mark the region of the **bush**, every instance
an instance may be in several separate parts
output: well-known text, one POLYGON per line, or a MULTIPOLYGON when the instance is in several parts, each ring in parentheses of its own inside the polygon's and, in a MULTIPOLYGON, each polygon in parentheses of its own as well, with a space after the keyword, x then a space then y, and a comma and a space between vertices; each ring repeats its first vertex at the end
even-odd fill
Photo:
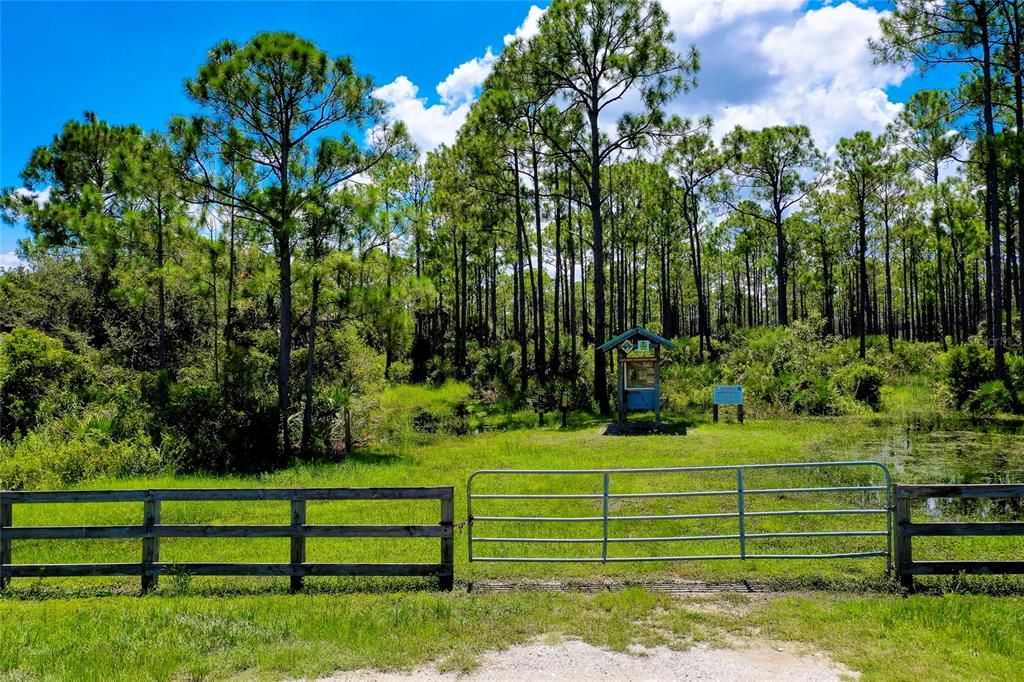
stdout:
POLYGON ((519 389, 519 358, 517 348, 513 342, 506 341, 481 347, 474 345, 469 351, 467 361, 470 383, 477 392, 483 395, 491 396, 493 400, 517 400, 522 397, 518 395, 519 389))
POLYGON ((159 472, 164 466, 161 454, 146 438, 130 441, 114 441, 94 434, 81 438, 68 439, 66 434, 54 429, 41 429, 30 433, 15 443, 0 445, 0 489, 62 488, 100 477, 118 477, 147 475, 159 472))
POLYGON ((993 380, 982 383, 966 400, 964 404, 965 409, 975 414, 984 415, 989 415, 1008 412, 1012 411, 1014 404, 1013 396, 1002 380, 993 380))
POLYGON ((388 371, 388 380, 395 382, 407 382, 412 372, 412 363, 404 360, 397 360, 392 363, 390 368, 388 371))
POLYGON ((994 379, 994 355, 993 351, 978 343, 971 342, 951 348, 947 354, 945 380, 946 385, 955 407, 963 408, 971 395, 975 391, 984 383, 994 379))
POLYGON ((797 413, 815 416, 832 416, 842 413, 838 394, 832 383, 823 378, 815 378, 807 381, 792 393, 789 403, 797 413))
POLYGON ((843 410, 836 389, 828 382, 828 372, 834 361, 828 355, 836 353, 837 339, 823 335, 823 327, 816 321, 796 321, 789 327, 769 329, 755 329, 736 334, 731 348, 725 349, 720 362, 721 372, 712 383, 723 382, 743 384, 747 403, 799 414, 826 415, 842 414, 843 410))
POLYGON ((11 438, 19 434, 23 435, 39 424, 53 417, 70 412, 81 405, 92 376, 91 370, 82 358, 66 350, 60 342, 40 332, 25 328, 16 328, 11 333, 0 335, 0 432, 0 437, 11 438))
POLYGON ((175 382, 164 372, 145 373, 140 378, 142 399, 153 413, 149 433, 178 472, 260 472, 279 465, 277 450, 276 396, 270 376, 273 359, 250 350, 244 353, 232 353, 226 359, 220 384, 199 368, 183 372, 175 382))
POLYGON ((941 345, 936 342, 913 342, 897 339, 894 344, 894 351, 892 355, 892 363, 888 368, 891 376, 895 374, 909 375, 922 374, 935 375, 937 370, 941 368, 937 360, 941 355, 941 345))
POLYGON ((834 373, 833 380, 836 388, 841 394, 867 405, 877 411, 881 405, 881 390, 885 377, 883 371, 874 366, 863 362, 856 362, 840 369, 834 373))

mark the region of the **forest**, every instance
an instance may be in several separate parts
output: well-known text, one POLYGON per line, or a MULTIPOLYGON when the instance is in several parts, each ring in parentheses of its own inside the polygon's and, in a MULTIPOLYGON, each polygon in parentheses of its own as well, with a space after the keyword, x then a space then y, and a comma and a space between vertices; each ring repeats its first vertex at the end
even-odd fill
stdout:
POLYGON ((256 472, 321 458, 336 459, 364 444, 393 437, 384 390, 402 384, 467 382, 472 391, 442 428, 465 429, 467 410, 554 410, 564 394, 575 411, 612 415, 613 366, 598 345, 637 325, 678 341, 666 378, 666 406, 680 413, 707 405, 712 382, 743 383, 753 408, 776 414, 831 415, 878 410, 880 387, 894 377, 927 374, 951 409, 1003 414, 1024 408, 1024 123, 1024 0, 898 0, 871 49, 877 62, 959 70, 949 89, 917 91, 883 132, 860 131, 823 150, 805 124, 735 129, 716 137, 711 119, 668 116, 665 103, 700 87, 700 54, 675 51, 666 13, 656 0, 555 0, 543 15, 537 35, 504 48, 453 144, 423 153, 374 93, 376 83, 348 57, 330 55, 297 34, 264 32, 243 43, 220 42, 183 84, 196 112, 172 117, 162 131, 108 123, 99 111, 68 122, 26 160, 20 186, 3 189, 4 219, 30 231, 19 246, 24 265, 0 274, 0 489, 163 471, 256 472))

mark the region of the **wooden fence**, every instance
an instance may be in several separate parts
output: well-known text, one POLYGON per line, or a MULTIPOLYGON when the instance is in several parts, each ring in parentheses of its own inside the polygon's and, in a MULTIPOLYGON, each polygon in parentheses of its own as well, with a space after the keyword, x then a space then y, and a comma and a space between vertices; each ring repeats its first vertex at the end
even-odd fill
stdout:
POLYGON ((919 536, 1024 536, 1024 522, 937 522, 915 523, 911 521, 911 504, 913 499, 932 498, 952 498, 971 499, 994 498, 1024 498, 1024 485, 1017 484, 935 485, 917 485, 895 484, 894 544, 897 572, 901 583, 908 588, 913 588, 913 575, 978 574, 1024 574, 1024 560, 1006 561, 914 561, 912 551, 912 537, 919 536))
POLYGON ((0 589, 13 577, 141 576, 142 591, 153 589, 160 574, 172 571, 193 575, 220 576, 290 576, 292 592, 302 589, 304 576, 438 576, 441 589, 452 590, 454 574, 454 496, 452 487, 395 487, 387 488, 177 489, 94 491, 0 492, 0 589), (440 538, 439 563, 307 563, 306 558, 306 538, 440 538), (311 525, 306 523, 307 502, 312 501, 363 500, 440 500, 440 522, 435 525, 311 525), (160 538, 291 538, 290 563, 161 563, 160 558, 160 538), (63 564, 12 564, 12 540, 105 539, 141 539, 141 560, 137 563, 63 564), (241 501, 288 501, 291 506, 290 524, 273 525, 181 525, 160 523, 161 502, 241 501), (18 527, 13 525, 13 505, 64 503, 102 503, 107 502, 137 502, 143 504, 141 525, 105 526, 50 526, 18 527))

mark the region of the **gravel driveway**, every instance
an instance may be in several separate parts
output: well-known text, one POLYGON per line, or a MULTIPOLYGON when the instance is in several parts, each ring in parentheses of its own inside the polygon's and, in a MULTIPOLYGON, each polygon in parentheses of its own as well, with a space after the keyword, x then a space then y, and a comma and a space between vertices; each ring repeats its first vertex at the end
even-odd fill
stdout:
POLYGON ((479 667, 469 674, 441 673, 431 666, 408 673, 384 673, 372 671, 350 671, 320 681, 323 682, 393 682, 417 680, 428 681, 478 681, 511 682, 547 680, 605 680, 626 681, 678 680, 717 680, 732 682, 758 682, 785 681, 828 682, 855 679, 859 676, 819 654, 804 655, 784 647, 760 645, 732 649, 710 648, 698 645, 684 651, 675 651, 665 647, 635 649, 633 654, 618 653, 598 648, 577 640, 554 644, 532 643, 482 655, 479 667))

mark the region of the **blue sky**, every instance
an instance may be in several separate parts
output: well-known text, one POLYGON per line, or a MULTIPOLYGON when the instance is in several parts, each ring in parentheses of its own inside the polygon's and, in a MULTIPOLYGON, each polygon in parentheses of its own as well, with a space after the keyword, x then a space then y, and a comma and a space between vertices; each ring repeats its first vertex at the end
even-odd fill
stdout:
MULTIPOLYGON (((114 124, 136 123, 147 129, 161 128, 172 114, 191 111, 182 91, 182 80, 194 74, 210 46, 227 37, 241 42, 261 30, 289 30, 310 38, 331 54, 351 54, 358 70, 374 77, 397 117, 404 118, 424 148, 450 139, 507 36, 516 32, 529 36, 540 13, 530 2, 321 2, 310 3, 240 2, 198 3, 162 2, 1 2, 0 12, 0 187, 19 186, 19 174, 34 146, 48 143, 64 122, 90 109, 114 124)), ((696 42, 703 56, 702 86, 676 106, 677 112, 692 116, 712 112, 723 127, 798 121, 812 126, 824 147, 858 128, 880 129, 907 96, 923 84, 942 85, 948 74, 933 75, 923 81, 898 70, 872 68, 864 45, 886 3, 805 4, 802 0, 727 0, 722 4, 700 0, 666 1, 681 46, 696 42)), ((24 229, 0 226, 0 256, 13 250, 24 229)))

